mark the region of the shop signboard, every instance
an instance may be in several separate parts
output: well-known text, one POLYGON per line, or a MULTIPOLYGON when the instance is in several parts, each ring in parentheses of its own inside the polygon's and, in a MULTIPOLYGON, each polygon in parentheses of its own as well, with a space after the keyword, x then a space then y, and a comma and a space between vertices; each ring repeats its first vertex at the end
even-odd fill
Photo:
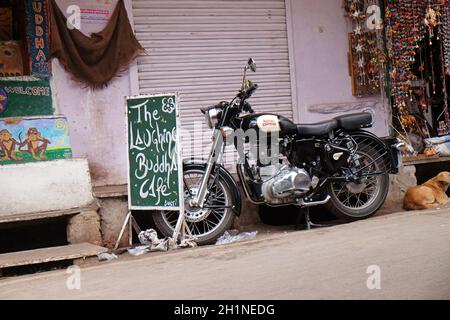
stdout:
POLYGON ((49 79, 50 77, 49 48, 49 33, 47 0, 34 0, 32 1, 25 1, 26 26, 28 45, 30 56, 30 67, 32 75, 42 79, 49 79))
POLYGON ((0 117, 17 117, 30 116, 53 115, 54 110, 53 107, 51 86, 49 81, 31 78, 29 79, 7 78, 5 79, 0 79, 0 98, 2 106, 0 109, 0 117))
POLYGON ((182 166, 178 127, 177 94, 160 94, 158 95, 146 95, 126 97, 128 170, 128 197, 130 210, 183 210, 182 166))

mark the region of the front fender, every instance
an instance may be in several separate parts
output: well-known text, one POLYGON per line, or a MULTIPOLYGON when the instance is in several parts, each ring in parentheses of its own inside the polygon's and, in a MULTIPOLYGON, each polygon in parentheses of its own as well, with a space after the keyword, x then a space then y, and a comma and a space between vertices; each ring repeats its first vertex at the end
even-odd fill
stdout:
MULTIPOLYGON (((233 205, 232 209, 234 213, 238 216, 241 214, 242 202, 241 194, 239 190, 238 186, 232 175, 220 164, 216 164, 219 168, 219 174, 222 179, 227 185, 231 192, 232 196, 232 201, 233 205)), ((198 159, 191 159, 187 160, 183 160, 183 170, 189 167, 191 168, 204 169, 206 168, 206 164, 204 160, 198 159)))
POLYGON ((399 172, 399 168, 401 165, 401 155, 399 151, 395 146, 398 142, 396 138, 392 137, 386 137, 380 138, 375 135, 374 134, 364 130, 359 130, 348 133, 358 142, 365 140, 369 140, 374 143, 379 150, 386 153, 384 160, 389 173, 396 174, 399 172))

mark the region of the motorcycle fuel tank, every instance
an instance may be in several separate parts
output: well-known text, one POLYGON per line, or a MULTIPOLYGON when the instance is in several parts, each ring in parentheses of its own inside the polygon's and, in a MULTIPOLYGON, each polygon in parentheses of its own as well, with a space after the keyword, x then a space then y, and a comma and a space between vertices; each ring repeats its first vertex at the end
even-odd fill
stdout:
POLYGON ((254 129, 258 131, 267 132, 278 132, 282 136, 296 133, 296 125, 292 121, 287 118, 283 116, 269 113, 259 113, 257 114, 251 114, 240 118, 241 122, 239 127, 245 131, 249 129, 254 129))

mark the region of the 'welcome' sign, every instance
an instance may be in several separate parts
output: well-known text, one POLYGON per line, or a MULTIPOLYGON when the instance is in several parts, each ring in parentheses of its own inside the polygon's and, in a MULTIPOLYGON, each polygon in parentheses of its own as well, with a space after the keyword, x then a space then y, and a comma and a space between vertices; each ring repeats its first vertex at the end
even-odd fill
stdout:
POLYGON ((128 189, 129 209, 142 210, 181 210, 183 199, 181 151, 179 149, 177 99, 176 94, 165 94, 163 95, 143 95, 126 98, 128 149, 128 189))

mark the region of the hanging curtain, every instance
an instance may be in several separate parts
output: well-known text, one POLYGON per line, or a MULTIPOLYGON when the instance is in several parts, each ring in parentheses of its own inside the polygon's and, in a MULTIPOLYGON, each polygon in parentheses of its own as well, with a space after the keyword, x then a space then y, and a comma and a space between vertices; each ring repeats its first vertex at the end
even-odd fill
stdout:
POLYGON ((67 71, 72 74, 73 78, 93 88, 101 88, 105 86, 121 71, 127 68, 131 61, 144 50, 135 37, 129 21, 126 9, 123 0, 119 0, 107 24, 103 30, 97 33, 93 33, 90 37, 85 35, 74 27, 72 30, 67 27, 67 20, 54 0, 49 0, 50 23, 51 29, 50 58, 58 58, 60 62, 67 71))

